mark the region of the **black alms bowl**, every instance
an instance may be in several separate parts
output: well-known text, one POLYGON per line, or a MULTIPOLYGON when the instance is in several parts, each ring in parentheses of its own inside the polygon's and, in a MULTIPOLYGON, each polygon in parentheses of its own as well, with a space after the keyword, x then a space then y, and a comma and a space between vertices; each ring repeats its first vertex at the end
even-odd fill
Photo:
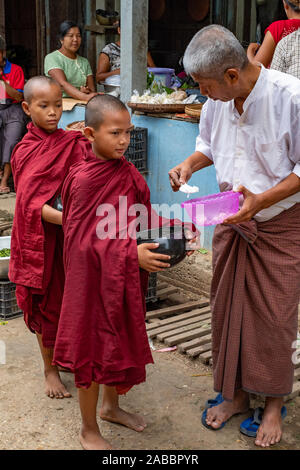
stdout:
POLYGON ((171 260, 167 261, 172 267, 177 264, 185 258, 186 254, 186 240, 184 235, 184 231, 182 226, 178 226, 172 227, 167 226, 167 227, 142 231, 137 233, 137 244, 139 245, 143 243, 159 243, 159 248, 150 251, 171 256, 171 260))

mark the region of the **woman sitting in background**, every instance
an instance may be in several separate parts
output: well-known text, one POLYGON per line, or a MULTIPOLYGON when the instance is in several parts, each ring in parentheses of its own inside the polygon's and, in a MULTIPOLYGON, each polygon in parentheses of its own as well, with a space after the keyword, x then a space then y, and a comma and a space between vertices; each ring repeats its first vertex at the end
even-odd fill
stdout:
POLYGON ((49 54, 45 57, 44 68, 45 75, 53 78, 60 84, 63 90, 63 97, 71 97, 80 100, 87 101, 96 95, 92 69, 87 59, 77 54, 82 42, 81 29, 77 24, 71 21, 65 21, 60 25, 59 38, 61 44, 61 48, 49 54))
POLYGON ((15 146, 22 138, 26 132, 26 125, 28 120, 20 104, 23 99, 24 75, 22 68, 16 64, 12 64, 5 56, 6 52, 6 45, 4 37, 0 36, 0 167, 3 167, 3 171, 0 186, 0 194, 10 193, 10 189, 8 185, 8 181, 11 174, 11 166, 10 161, 12 152, 15 146))
MULTIPOLYGON (((121 55, 120 43, 120 39, 115 43, 110 43, 105 46, 102 50, 99 56, 96 77, 97 83, 104 82, 110 77, 114 75, 120 75, 120 66, 121 60, 120 53, 121 55)), ((148 50, 147 57, 147 67, 155 67, 154 62, 149 51, 148 50)), ((120 36, 121 32, 120 27, 120 20, 116 24, 118 35, 120 36)))
POLYGON ((271 63, 276 46, 282 38, 300 28, 300 0, 283 0, 284 7, 288 20, 281 20, 273 22, 266 30, 263 42, 261 46, 256 43, 252 43, 248 46, 247 55, 250 62, 254 63, 258 62, 263 64, 267 68, 271 63))

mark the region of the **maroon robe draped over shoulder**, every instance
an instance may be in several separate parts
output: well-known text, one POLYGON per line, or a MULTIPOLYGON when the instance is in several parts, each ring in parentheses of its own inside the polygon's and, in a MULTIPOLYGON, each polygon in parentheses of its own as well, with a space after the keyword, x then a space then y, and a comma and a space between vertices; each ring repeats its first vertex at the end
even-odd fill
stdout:
POLYGON ((150 194, 148 187, 141 174, 123 157, 117 160, 103 161, 97 158, 89 146, 85 159, 71 170, 64 183, 62 194, 63 207, 64 253, 64 261, 66 280, 61 313, 54 353, 54 363, 74 371, 76 387, 88 388, 94 382, 111 386, 116 386, 118 393, 125 393, 133 386, 146 380, 145 364, 153 362, 145 327, 145 296, 148 280, 148 273, 139 269, 136 239, 128 236, 128 227, 137 220, 137 215, 129 215, 125 228, 120 222, 125 213, 119 198, 126 199, 128 208, 135 204, 142 204, 151 213, 150 194), (100 228, 110 210, 110 222, 116 221, 115 236, 101 237, 100 228))
POLYGON ((52 202, 60 194, 63 182, 71 165, 79 161, 82 157, 82 151, 80 143, 83 139, 82 134, 74 131, 67 132, 59 129, 50 134, 30 123, 28 127, 28 132, 20 143, 15 147, 12 157, 11 162, 16 192, 16 205, 11 240, 11 255, 9 271, 9 279, 16 284, 16 296, 19 307, 23 310, 25 322, 31 331, 42 334, 42 340, 45 347, 53 348, 54 344, 62 298, 64 277, 62 254, 63 244, 63 234, 61 226, 44 222, 41 215, 43 204, 52 202))

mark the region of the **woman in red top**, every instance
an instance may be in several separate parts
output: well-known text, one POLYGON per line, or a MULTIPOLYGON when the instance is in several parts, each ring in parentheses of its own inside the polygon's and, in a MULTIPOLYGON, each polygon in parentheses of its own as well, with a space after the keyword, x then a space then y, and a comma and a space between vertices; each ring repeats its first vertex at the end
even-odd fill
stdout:
POLYGON ((262 45, 255 43, 250 44, 247 51, 247 55, 250 62, 257 62, 261 63, 267 68, 271 63, 272 59, 277 43, 284 37, 300 28, 300 0, 283 0, 285 11, 288 19, 274 22, 266 29, 264 39, 262 45))
POLYGON ((12 152, 15 146, 22 138, 26 131, 26 126, 28 119, 23 111, 20 103, 23 99, 24 77, 23 71, 21 67, 15 64, 10 63, 5 57, 6 44, 4 39, 0 34, 0 167, 3 167, 3 174, 0 185, 0 194, 9 193, 8 180, 11 174, 11 169, 10 160, 12 152))

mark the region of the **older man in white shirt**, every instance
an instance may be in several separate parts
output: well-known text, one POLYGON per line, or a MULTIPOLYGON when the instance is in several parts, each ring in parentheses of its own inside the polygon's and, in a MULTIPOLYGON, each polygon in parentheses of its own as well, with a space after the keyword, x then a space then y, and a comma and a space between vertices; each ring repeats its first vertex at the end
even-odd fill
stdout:
POLYGON ((216 227, 213 243, 213 277, 211 290, 214 388, 219 394, 203 413, 202 424, 213 430, 221 429, 230 417, 249 410, 249 392, 265 396, 265 407, 263 411, 258 410, 252 418, 242 423, 240 431, 255 438, 256 445, 267 447, 280 441, 282 434, 282 420, 286 412, 282 398, 292 391, 294 367, 292 362, 293 348, 297 335, 297 318, 300 289, 300 86, 296 78, 249 63, 245 51, 232 33, 221 26, 211 25, 196 33, 184 54, 184 69, 199 83, 200 91, 209 98, 203 108, 195 152, 169 172, 171 186, 175 192, 193 173, 214 163, 221 192, 234 189, 243 192, 244 200, 239 212, 216 227))

